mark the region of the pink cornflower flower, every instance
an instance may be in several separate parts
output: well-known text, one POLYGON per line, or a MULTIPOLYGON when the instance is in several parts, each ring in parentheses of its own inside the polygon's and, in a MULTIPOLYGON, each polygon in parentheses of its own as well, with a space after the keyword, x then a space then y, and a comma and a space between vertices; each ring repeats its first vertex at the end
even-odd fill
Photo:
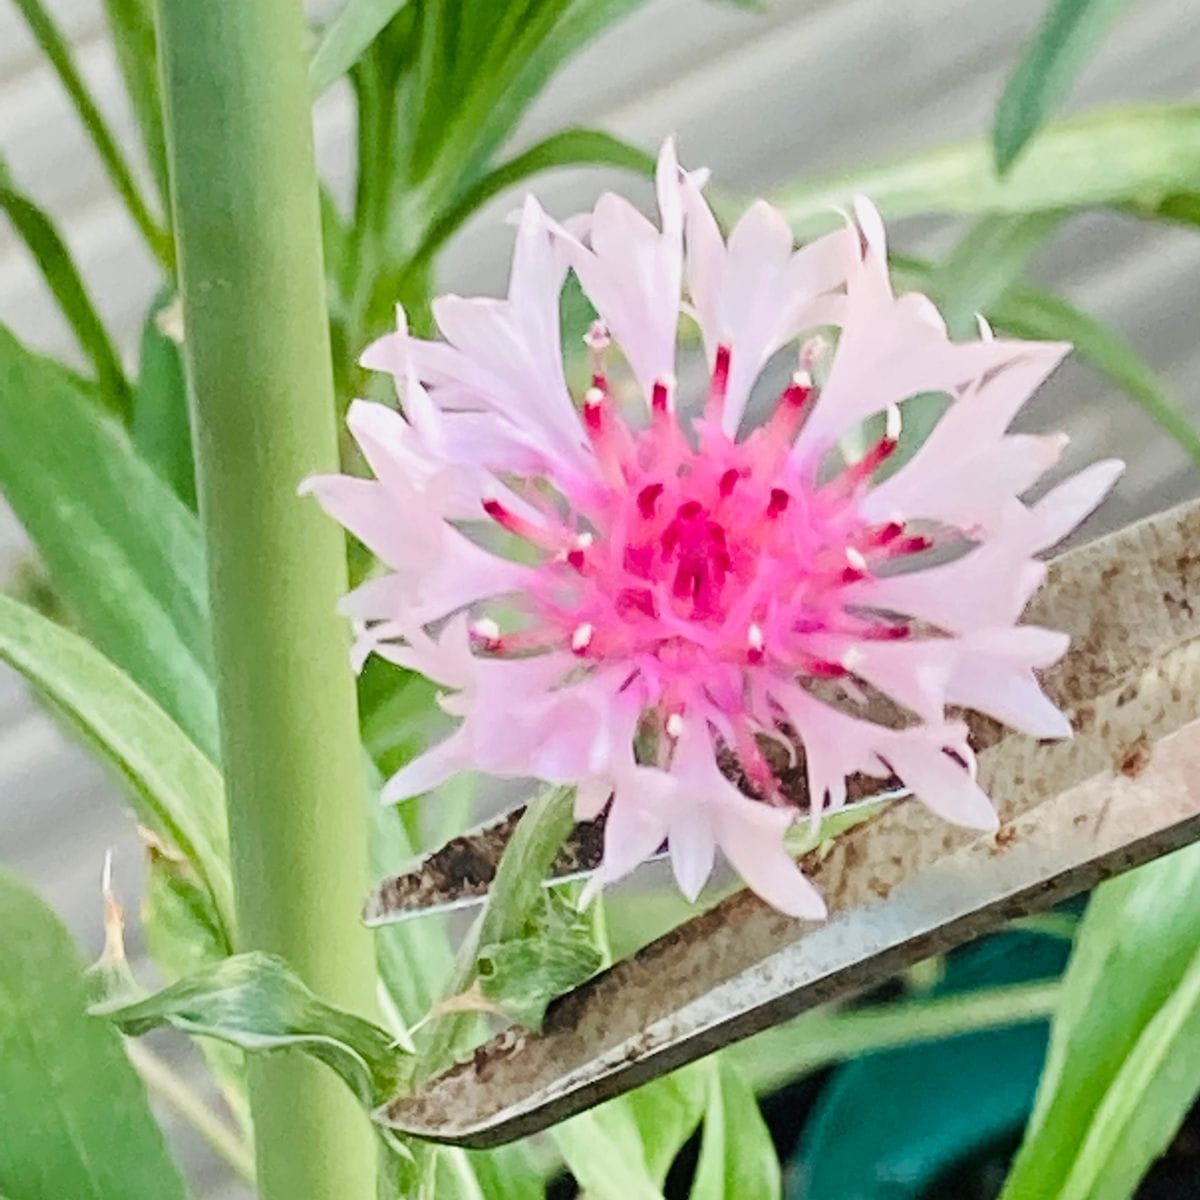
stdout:
POLYGON ((394 374, 405 413, 357 401, 347 421, 376 479, 317 477, 305 486, 389 568, 348 595, 343 609, 357 621, 356 663, 373 652, 445 685, 444 708, 462 723, 388 782, 385 801, 425 793, 464 768, 576 786, 580 820, 607 811, 599 885, 623 876, 665 842, 681 891, 695 899, 711 872, 718 847, 751 888, 786 914, 819 919, 825 906, 785 849, 784 834, 799 815, 772 764, 802 756, 813 814, 844 804, 848 776, 896 779, 942 818, 979 829, 995 828, 995 811, 977 784, 965 725, 946 716, 947 706, 969 706, 1039 738, 1069 736, 1070 724, 1041 692, 1034 674, 1064 653, 1066 635, 1018 623, 1045 570, 1035 556, 1064 537, 1101 499, 1121 471, 1117 461, 1099 462, 1029 505, 1019 499, 1059 457, 1066 439, 1005 432, 1015 414, 1068 348, 992 338, 955 343, 928 298, 892 293, 879 214, 863 199, 846 227, 796 251, 783 216, 763 201, 752 205, 725 241, 701 193, 701 177, 681 172, 669 141, 657 164, 658 227, 617 195, 603 194, 591 215, 559 226, 528 198, 520 218, 507 300, 442 297, 433 307, 444 341, 416 340, 402 327, 367 350, 364 365, 394 374), (600 315, 587 338, 594 374, 580 397, 570 395, 560 344, 560 293, 570 268, 600 315), (893 474, 880 473, 898 443, 900 402, 920 392, 945 392, 951 404, 924 444, 893 474), (679 314, 699 324, 709 372, 695 406, 675 382, 679 314), (749 393, 765 366, 792 345, 795 369, 765 421, 747 429, 749 393), (640 399, 630 414, 608 369, 619 347, 640 399), (857 459, 840 452, 844 439, 882 417, 875 442, 857 459), (866 701, 884 696, 904 715, 891 725, 871 719, 866 701))

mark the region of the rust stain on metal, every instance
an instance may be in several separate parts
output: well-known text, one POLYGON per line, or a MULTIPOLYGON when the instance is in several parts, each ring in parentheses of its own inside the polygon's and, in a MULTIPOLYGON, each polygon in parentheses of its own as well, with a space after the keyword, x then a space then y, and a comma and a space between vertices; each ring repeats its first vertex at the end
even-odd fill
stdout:
POLYGON ((1152 743, 1147 733, 1143 731, 1124 750, 1117 761, 1117 769, 1122 774, 1130 778, 1137 778, 1146 768, 1150 762, 1152 750, 1152 743))

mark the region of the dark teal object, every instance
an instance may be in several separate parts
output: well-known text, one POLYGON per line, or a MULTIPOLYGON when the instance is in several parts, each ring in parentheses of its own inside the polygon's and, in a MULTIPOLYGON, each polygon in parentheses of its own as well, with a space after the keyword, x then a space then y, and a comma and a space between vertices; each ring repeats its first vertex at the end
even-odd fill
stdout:
MULTIPOLYGON (((1018 1135, 1031 1107, 1046 1048, 1047 1030, 1045 1022, 973 1034, 866 1056, 836 1070, 816 1103, 797 1152, 787 1168, 786 1200, 924 1200, 941 1177, 995 1145, 1018 1135)), ((943 995, 1058 976, 1064 966, 1069 948, 1067 941, 1031 933, 1002 933, 953 954, 935 994, 943 995)))

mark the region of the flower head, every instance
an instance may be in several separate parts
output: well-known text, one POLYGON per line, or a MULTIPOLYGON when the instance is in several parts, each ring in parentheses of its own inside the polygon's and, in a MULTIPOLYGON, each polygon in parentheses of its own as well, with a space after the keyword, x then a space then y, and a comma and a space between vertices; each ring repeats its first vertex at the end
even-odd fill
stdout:
POLYGON ((507 300, 441 297, 433 311, 445 341, 418 341, 401 328, 368 349, 363 363, 395 375, 405 414, 356 402, 348 422, 376 478, 316 477, 307 486, 389 569, 348 595, 344 609, 358 620, 357 661, 374 652, 441 682, 458 729, 389 780, 385 800, 426 792, 462 768, 576 785, 580 819, 607 811, 601 883, 621 877, 665 842, 681 889, 694 899, 710 873, 718 847, 751 887, 786 914, 819 918, 824 905, 784 848, 784 833, 800 812, 783 780, 802 759, 811 813, 844 804, 848 777, 894 778, 945 819, 986 830, 995 812, 976 782, 964 724, 946 717, 948 706, 970 706, 1040 738, 1068 736, 1071 727, 1040 690, 1033 672, 1063 654, 1066 636, 1017 623, 1044 570, 1035 556, 1074 528, 1112 486, 1121 464, 1101 462, 1030 504, 1019 499, 1060 456, 1065 439, 1006 433, 1015 412, 1061 359, 1067 347, 992 338, 955 343, 926 297, 892 293, 879 215, 863 200, 844 228, 798 250, 780 213, 759 201, 723 239, 695 176, 681 172, 669 141, 658 160, 658 226, 616 195, 604 194, 589 217, 557 225, 529 198, 521 214, 507 300), (600 315, 586 338, 594 371, 579 397, 568 391, 560 346, 560 291, 571 269, 600 315), (900 403, 922 392, 943 392, 951 401, 938 426, 904 466, 885 471, 900 436, 900 403), (680 312, 698 323, 708 367, 702 388, 680 388, 675 375, 680 312), (751 391, 766 367, 792 345, 793 367, 765 421, 746 421, 751 391), (631 410, 610 371, 620 351, 637 399, 631 410), (850 457, 840 447, 862 429, 875 429, 866 452, 850 457))

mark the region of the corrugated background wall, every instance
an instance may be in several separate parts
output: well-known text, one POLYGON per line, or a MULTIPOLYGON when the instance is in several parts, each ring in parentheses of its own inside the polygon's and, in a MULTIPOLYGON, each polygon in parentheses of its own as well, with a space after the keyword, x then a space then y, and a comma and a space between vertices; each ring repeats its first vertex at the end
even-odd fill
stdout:
MULTIPOLYGON (((650 0, 639 13, 591 47, 550 87, 519 133, 522 144, 572 122, 601 126, 651 149, 669 132, 677 134, 685 163, 710 165, 725 191, 761 192, 787 180, 888 160, 951 140, 984 133, 1005 70, 1044 6, 1041 0, 769 0, 757 15, 708 0, 650 0)), ((116 788, 30 701, 23 687, 6 672, 0 680, 0 860, 30 878, 63 914, 91 952, 100 946, 98 872, 105 847, 117 847, 119 878, 135 891, 139 855, 116 788)), ((58 217, 103 313, 130 352, 155 282, 155 273, 53 75, 40 58, 10 0, 0 0, 0 148, 18 179, 58 217)), ((1033 275, 1114 325, 1154 365, 1190 412, 1200 415, 1200 237, 1107 214, 1072 221, 1039 257, 1033 275)), ((1026 423, 1065 428, 1074 437, 1073 462, 1116 452, 1131 466, 1101 521, 1113 524, 1200 491, 1185 458, 1131 402, 1079 365, 1067 365, 1034 405, 1026 423)), ((1076 90, 1071 109, 1194 95, 1200 80, 1200 9, 1195 0, 1142 0, 1123 21, 1076 90)), ((74 358, 74 347, 36 271, 10 229, 0 223, 0 320, 41 348, 74 358)), ((461 234, 444 258, 442 284, 454 291, 493 290, 503 283, 510 235, 502 221, 512 197, 497 202, 461 234)), ((70 33, 87 78, 123 138, 133 132, 96 0, 57 0, 52 6, 70 33)), ((345 196, 353 154, 351 104, 345 90, 334 90, 317 106, 316 129, 323 170, 345 196)), ((170 1125, 201 1195, 230 1198, 246 1194, 192 1136, 170 1125)), ((605 178, 600 172, 571 171, 537 184, 549 209, 561 214, 585 205, 605 178)), ((957 228, 945 222, 917 221, 898 225, 893 240, 903 248, 931 252, 947 246, 957 228)), ((24 549, 20 531, 0 514, 0 571, 9 571, 24 549)), ((337 6, 324 0, 312 9, 325 14, 337 6)))

